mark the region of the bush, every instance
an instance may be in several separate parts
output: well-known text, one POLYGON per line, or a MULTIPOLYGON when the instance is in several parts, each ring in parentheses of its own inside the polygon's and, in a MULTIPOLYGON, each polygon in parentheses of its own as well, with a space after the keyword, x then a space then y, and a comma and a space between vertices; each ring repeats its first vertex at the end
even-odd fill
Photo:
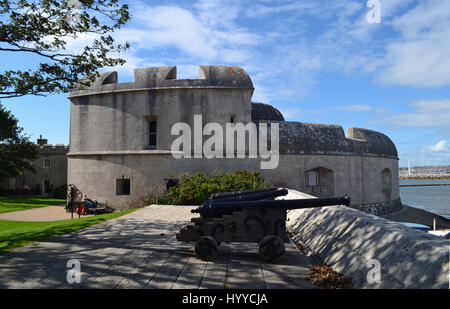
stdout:
POLYGON ((184 174, 180 176, 180 180, 177 186, 170 187, 167 197, 158 197, 158 204, 165 203, 179 205, 198 205, 209 198, 211 194, 216 193, 242 190, 257 189, 261 189, 270 187, 271 183, 260 176, 258 172, 249 172, 245 170, 241 170, 234 172, 225 173, 221 170, 216 170, 209 173, 201 172, 193 174, 189 176, 184 174))
POLYGON ((144 205, 150 205, 154 204, 167 205, 172 204, 170 199, 169 197, 164 195, 162 196, 157 196, 149 194, 144 199, 144 205))

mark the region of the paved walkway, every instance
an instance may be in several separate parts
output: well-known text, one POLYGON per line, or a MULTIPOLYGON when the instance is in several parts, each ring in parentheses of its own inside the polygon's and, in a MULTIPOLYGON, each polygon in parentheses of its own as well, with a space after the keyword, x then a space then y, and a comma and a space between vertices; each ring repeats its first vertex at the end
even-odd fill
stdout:
MULTIPOLYGON (((4 213, 0 214, 0 220, 26 221, 53 221, 71 219, 71 213, 65 211, 65 205, 60 205, 58 206, 50 206, 30 209, 26 210, 4 213)), ((78 214, 74 213, 73 216, 74 219, 78 218, 78 214)), ((80 217, 85 217, 84 215, 80 217)))
POLYGON ((175 233, 190 221, 192 207, 154 205, 124 216, 68 234, 60 236, 19 248, 12 252, 0 256, 0 288, 181 288, 186 289, 201 288, 315 288, 303 279, 310 266, 308 258, 302 255, 293 243, 286 244, 286 254, 275 264, 269 264, 258 261, 256 244, 221 244, 218 259, 212 262, 205 262, 197 259, 193 252, 193 243, 182 243, 175 240, 175 233), (66 265, 69 259, 78 259, 81 265, 81 283, 69 284, 66 279, 68 269, 66 265))

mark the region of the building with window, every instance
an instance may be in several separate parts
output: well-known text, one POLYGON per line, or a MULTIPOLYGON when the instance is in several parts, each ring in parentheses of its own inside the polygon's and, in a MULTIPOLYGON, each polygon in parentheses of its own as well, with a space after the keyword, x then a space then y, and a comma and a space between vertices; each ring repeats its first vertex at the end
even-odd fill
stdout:
POLYGON ((52 190, 67 183, 67 154, 69 150, 68 146, 61 144, 52 145, 48 143, 47 139, 43 139, 41 135, 37 142, 40 149, 37 159, 33 163, 35 172, 26 170, 18 177, 5 180, 0 183, 0 188, 12 190, 25 190, 27 192, 37 195, 45 195, 50 194, 52 190))
POLYGON ((220 169, 227 171, 243 169, 257 171, 277 185, 299 190, 319 197, 350 194, 353 207, 387 209, 400 205, 398 185, 398 157, 396 147, 385 134, 361 128, 349 128, 346 133, 341 126, 334 125, 284 121, 283 115, 271 105, 252 102, 253 84, 250 77, 243 69, 233 66, 200 66, 198 79, 177 79, 176 67, 134 69, 134 82, 118 83, 117 72, 104 73, 89 87, 75 89, 68 95, 71 102, 70 149, 68 156, 68 183, 73 183, 83 192, 98 200, 105 200, 114 208, 128 208, 139 202, 148 194, 162 194, 179 174, 220 169), (279 127, 279 163, 276 169, 260 169, 261 158, 173 158, 171 145, 178 136, 172 134, 173 125, 180 122, 194 128, 194 115, 201 115, 203 124, 217 123, 224 127, 226 123, 277 123, 279 127))

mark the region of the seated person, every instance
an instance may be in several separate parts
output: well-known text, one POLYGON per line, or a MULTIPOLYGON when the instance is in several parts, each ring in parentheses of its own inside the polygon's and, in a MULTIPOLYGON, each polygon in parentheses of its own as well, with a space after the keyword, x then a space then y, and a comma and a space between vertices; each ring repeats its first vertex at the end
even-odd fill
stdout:
POLYGON ((96 203, 92 200, 88 198, 86 194, 84 194, 83 197, 82 201, 84 204, 86 208, 94 208, 96 207, 96 203))

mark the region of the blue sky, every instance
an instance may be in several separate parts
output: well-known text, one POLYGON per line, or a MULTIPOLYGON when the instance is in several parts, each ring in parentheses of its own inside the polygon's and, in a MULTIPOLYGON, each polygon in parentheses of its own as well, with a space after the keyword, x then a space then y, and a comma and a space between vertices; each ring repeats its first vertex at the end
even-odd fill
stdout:
MULTIPOLYGON (((335 124, 342 125, 345 131, 348 127, 361 127, 381 131, 393 140, 399 152, 400 166, 407 166, 409 158, 413 166, 424 165, 450 164, 450 0, 381 0, 381 20, 380 24, 367 22, 367 15, 372 9, 367 6, 367 0, 311 0, 295 1, 192 0, 186 1, 128 1, 132 17, 132 21, 114 34, 118 42, 130 41, 132 48, 121 56, 128 61, 124 66, 116 68, 121 82, 132 80, 133 68, 169 65, 177 65, 179 78, 197 78, 198 65, 239 65, 250 73, 255 87, 253 101, 270 103, 282 111, 286 120, 335 124)), ((3 104, 14 113, 27 133, 35 140, 41 134, 53 144, 69 142, 69 102, 66 94, 44 97, 26 97, 1 100, 3 104)), ((0 64, 1 70, 32 65, 38 59, 25 55, 1 55, 0 64)), ((68 45, 75 50, 92 37, 81 37, 68 45)))

